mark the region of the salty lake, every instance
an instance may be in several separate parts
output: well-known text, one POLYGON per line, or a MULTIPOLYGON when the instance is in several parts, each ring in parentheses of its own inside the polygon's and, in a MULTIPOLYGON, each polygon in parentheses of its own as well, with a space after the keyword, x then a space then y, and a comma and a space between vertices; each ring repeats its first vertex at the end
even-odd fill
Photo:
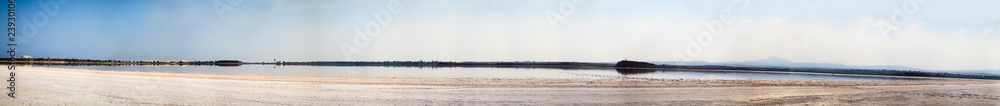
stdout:
POLYGON ((764 80, 816 80, 839 81, 912 81, 920 79, 887 78, 883 77, 855 76, 847 76, 816 74, 761 73, 751 72, 694 71, 660 70, 640 70, 640 72, 635 72, 626 70, 606 69, 561 69, 539 68, 475 68, 453 67, 440 68, 420 67, 365 67, 343 66, 283 66, 261 65, 245 65, 234 67, 204 66, 37 66, 40 67, 48 67, 78 69, 86 69, 110 71, 166 72, 183 73, 233 74, 266 75, 311 76, 335 76, 358 77, 470 77, 493 78, 607 78, 595 76, 621 76, 651 78, 684 79, 741 79, 764 80))

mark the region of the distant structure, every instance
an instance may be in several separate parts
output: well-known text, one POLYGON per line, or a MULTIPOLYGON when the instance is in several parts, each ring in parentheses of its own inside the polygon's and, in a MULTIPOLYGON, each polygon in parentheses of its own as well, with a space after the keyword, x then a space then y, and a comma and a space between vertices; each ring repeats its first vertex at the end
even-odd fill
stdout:
POLYGON ((274 58, 272 63, 274 63, 274 66, 271 68, 275 68, 279 65, 277 60, 275 59, 274 58))
POLYGON ((27 55, 22 55, 22 58, 27 59, 33 58, 31 56, 27 55))

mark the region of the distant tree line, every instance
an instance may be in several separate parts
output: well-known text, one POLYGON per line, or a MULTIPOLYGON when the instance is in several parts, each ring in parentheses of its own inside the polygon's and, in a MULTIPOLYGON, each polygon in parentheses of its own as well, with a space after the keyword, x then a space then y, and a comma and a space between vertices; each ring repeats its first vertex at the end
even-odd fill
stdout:
POLYGON ((268 63, 247 63, 250 64, 264 64, 287 65, 316 66, 365 66, 388 67, 427 67, 431 68, 442 67, 489 67, 512 68, 547 68, 570 69, 582 69, 605 68, 609 68, 614 65, 608 64, 596 63, 574 62, 537 62, 529 61, 507 62, 462 62, 440 61, 314 61, 312 62, 290 62, 268 63))
MULTIPOLYGON (((131 65, 209 65, 232 66, 236 66, 244 64, 240 61, 236 60, 229 60, 207 61, 174 61, 152 60, 136 61, 114 60, 109 60, 84 59, 62 58, 17 58, 17 60, 13 63, 18 64, 47 65, 104 65, 108 66, 131 65)), ((3 63, 9 64, 10 57, 6 58, 0 58, 3 63)))

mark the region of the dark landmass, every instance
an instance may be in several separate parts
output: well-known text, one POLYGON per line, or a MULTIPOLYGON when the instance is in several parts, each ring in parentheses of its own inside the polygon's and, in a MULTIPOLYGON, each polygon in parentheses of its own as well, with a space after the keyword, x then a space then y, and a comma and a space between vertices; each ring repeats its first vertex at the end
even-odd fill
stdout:
POLYGON ((623 60, 618 62, 617 62, 614 67, 619 68, 657 68, 657 65, 651 63, 634 61, 623 60))
POLYGON ((651 63, 634 61, 623 60, 618 62, 614 65, 614 69, 620 74, 624 75, 641 74, 651 73, 656 72, 657 65, 651 63))
MULTIPOLYGON (((303 62, 242 62, 235 60, 205 61, 132 61, 110 60, 67 59, 51 59, 31 58, 29 59, 17 59, 16 64, 53 65, 104 65, 108 66, 131 65, 204 65, 227 66, 237 66, 245 64, 270 65, 327 66, 352 66, 375 67, 427 67, 431 68, 452 67, 476 67, 499 68, 543 68, 566 69, 618 69, 620 73, 647 73, 662 70, 718 70, 741 71, 785 72, 829 73, 834 74, 875 75, 902 76, 936 77, 953 78, 984 79, 1000 80, 1000 75, 994 74, 963 74, 943 72, 933 72, 909 70, 875 69, 855 69, 821 68, 785 67, 744 66, 708 65, 667 65, 663 64, 659 65, 644 62, 628 61, 620 61, 621 64, 574 62, 536 62, 530 61, 508 62, 458 62, 436 61, 325 61, 303 62), (634 69, 647 69, 645 70, 632 70, 634 69)), ((0 58, 0 64, 9 64, 9 58, 0 58)))
POLYGON ((219 61, 214 61, 213 64, 217 66, 240 66, 244 64, 243 62, 236 60, 217 60, 219 61))

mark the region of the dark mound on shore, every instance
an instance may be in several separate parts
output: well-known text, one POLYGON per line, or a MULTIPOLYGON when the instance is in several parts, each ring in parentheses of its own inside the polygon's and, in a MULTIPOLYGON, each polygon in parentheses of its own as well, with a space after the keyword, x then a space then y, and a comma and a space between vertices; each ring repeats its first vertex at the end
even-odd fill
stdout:
POLYGON ((626 60, 622 60, 622 61, 617 62, 615 66, 617 68, 655 68, 658 67, 654 64, 645 62, 631 61, 626 60))
POLYGON ((220 60, 213 62, 215 65, 220 66, 240 66, 244 64, 243 62, 236 60, 220 60))

